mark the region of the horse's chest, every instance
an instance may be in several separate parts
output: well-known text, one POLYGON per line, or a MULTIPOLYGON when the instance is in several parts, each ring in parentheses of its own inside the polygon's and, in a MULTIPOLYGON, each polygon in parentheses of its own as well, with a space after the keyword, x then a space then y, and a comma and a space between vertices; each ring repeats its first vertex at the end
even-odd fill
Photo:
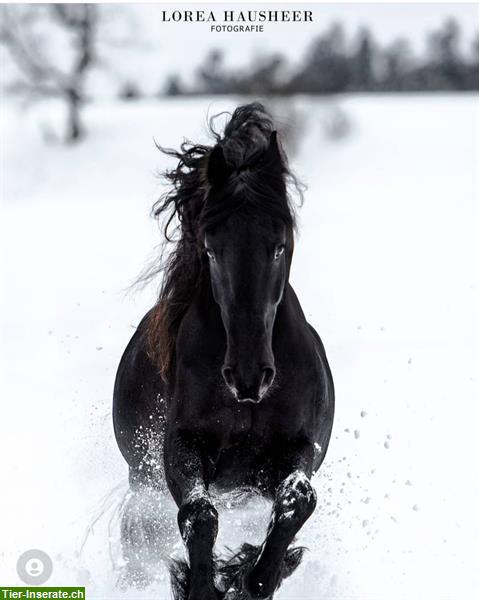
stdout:
POLYGON ((237 411, 236 415, 234 416, 231 431, 231 435, 235 436, 240 435, 247 433, 251 433, 254 427, 254 422, 253 413, 250 407, 245 407, 244 410, 237 411))
POLYGON ((235 408, 223 412, 218 417, 221 428, 220 434, 217 438, 219 444, 213 448, 210 456, 211 464, 210 479, 222 488, 227 489, 241 485, 251 485, 253 481, 253 475, 257 467, 258 457, 263 450, 266 439, 259 427, 253 410, 242 406, 239 410, 235 408))
POLYGON ((251 435, 255 427, 255 421, 253 412, 250 406, 237 404, 239 405, 226 409, 220 413, 218 423, 221 429, 223 445, 228 446, 237 442, 239 438, 251 435))
POLYGON ((261 445, 267 444, 270 437, 284 436, 289 437, 294 436, 295 432, 301 428, 301 421, 299 412, 289 412, 283 409, 272 411, 258 405, 250 403, 238 404, 218 412, 216 416, 217 439, 221 439, 222 447, 228 447, 239 443, 261 445))
POLYGON ((264 464, 264 458, 268 453, 272 443, 278 436, 284 433, 277 422, 278 418, 273 413, 253 404, 238 404, 220 411, 216 415, 215 420, 216 428, 216 442, 212 443, 209 454, 211 470, 209 475, 211 481, 226 489, 232 485, 251 485, 260 464, 264 464))

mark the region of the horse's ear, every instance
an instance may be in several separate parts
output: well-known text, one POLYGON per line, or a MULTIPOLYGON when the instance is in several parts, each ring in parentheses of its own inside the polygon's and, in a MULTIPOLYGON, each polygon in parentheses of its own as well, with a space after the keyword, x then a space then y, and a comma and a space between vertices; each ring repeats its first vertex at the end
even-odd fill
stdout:
POLYGON ((282 153, 279 144, 277 136, 277 131, 272 131, 270 137, 268 148, 265 152, 264 157, 266 163, 272 166, 275 166, 282 170, 283 160, 282 153))
POLYGON ((220 145, 216 145, 210 154, 208 159, 207 174, 208 182, 213 186, 220 186, 224 184, 230 175, 230 170, 225 159, 223 150, 220 145))

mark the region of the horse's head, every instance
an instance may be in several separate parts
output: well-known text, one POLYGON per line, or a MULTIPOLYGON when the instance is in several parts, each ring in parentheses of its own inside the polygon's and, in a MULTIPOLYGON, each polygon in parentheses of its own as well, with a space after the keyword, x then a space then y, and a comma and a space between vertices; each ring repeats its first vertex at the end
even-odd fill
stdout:
POLYGON ((293 249, 294 215, 288 199, 286 180, 297 183, 288 168, 286 158, 280 149, 271 117, 260 103, 252 103, 236 108, 221 136, 211 127, 216 143, 214 147, 184 142, 179 151, 163 150, 178 160, 177 168, 164 173, 172 187, 154 204, 153 213, 159 219, 166 217, 164 231, 166 239, 175 244, 165 260, 151 268, 141 280, 146 281, 162 270, 163 279, 158 301, 149 318, 148 335, 148 350, 150 358, 156 363, 163 380, 173 388, 176 362, 176 340, 182 320, 203 282, 211 286, 214 299, 219 306, 226 334, 227 348, 222 367, 223 378, 237 400, 259 402, 272 384, 276 374, 275 360, 272 347, 274 324, 278 307, 286 288, 293 249), (169 237, 169 225, 179 222, 178 237, 169 237))
POLYGON ((293 218, 288 204, 285 181, 286 168, 277 141, 276 132, 272 132, 260 151, 255 153, 245 161, 234 160, 236 155, 228 156, 228 146, 216 145, 209 157, 207 172, 210 189, 204 210, 204 247, 213 296, 219 306, 226 334, 226 350, 222 371, 225 383, 238 401, 260 402, 274 381, 276 370, 272 344, 273 330, 278 306, 282 299, 288 279, 293 247, 293 218))

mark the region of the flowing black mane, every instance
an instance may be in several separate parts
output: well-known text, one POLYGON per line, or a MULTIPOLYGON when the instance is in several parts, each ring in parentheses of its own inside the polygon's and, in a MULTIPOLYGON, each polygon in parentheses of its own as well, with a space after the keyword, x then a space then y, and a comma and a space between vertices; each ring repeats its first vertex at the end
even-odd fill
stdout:
POLYGON ((289 169, 285 155, 281 153, 281 164, 272 164, 264 157, 272 135, 276 135, 272 118, 260 103, 252 103, 237 108, 224 129, 223 136, 214 130, 214 121, 220 114, 210 120, 210 130, 216 142, 213 146, 195 145, 185 141, 179 151, 159 148, 165 153, 179 160, 176 168, 163 174, 173 187, 153 205, 153 215, 160 220, 165 218, 164 233, 166 240, 174 245, 163 264, 156 271, 163 271, 163 278, 158 300, 151 314, 148 332, 150 355, 158 366, 162 377, 167 381, 174 365, 173 354, 177 332, 182 319, 200 282, 205 262, 202 235, 205 230, 239 210, 266 214, 283 222, 292 236, 295 221, 293 207, 286 188, 290 182, 298 189, 298 184, 289 169), (217 147, 221 147, 228 171, 228 175, 219 191, 211 189, 207 174, 208 162, 217 147), (178 224, 173 235, 169 233, 176 220, 178 224))

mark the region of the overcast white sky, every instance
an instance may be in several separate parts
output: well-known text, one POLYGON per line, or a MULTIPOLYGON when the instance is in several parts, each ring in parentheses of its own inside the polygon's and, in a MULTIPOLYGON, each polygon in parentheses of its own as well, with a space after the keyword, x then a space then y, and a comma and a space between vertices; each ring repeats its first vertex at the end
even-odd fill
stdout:
POLYGON ((343 23, 349 39, 361 25, 369 26, 378 42, 387 43, 400 36, 409 39, 414 49, 421 52, 428 32, 439 27, 447 17, 454 16, 461 25, 466 43, 470 44, 474 34, 479 31, 479 5, 467 4, 320 4, 294 4, 281 3, 272 5, 257 3, 201 4, 163 4, 111 5, 107 7, 112 20, 112 28, 123 12, 133 12, 135 21, 129 32, 141 46, 137 48, 132 45, 119 50, 118 60, 114 62, 118 79, 133 77, 142 82, 148 81, 149 91, 158 90, 162 79, 169 73, 180 73, 183 77, 192 74, 210 48, 221 48, 224 52, 228 63, 238 65, 247 64, 252 56, 259 57, 274 51, 281 51, 291 63, 299 60, 313 37, 336 21, 343 23), (265 23, 264 33, 211 33, 209 23, 162 23, 160 13, 164 10, 214 10, 218 16, 225 10, 293 9, 298 10, 313 10, 314 23, 265 23))

